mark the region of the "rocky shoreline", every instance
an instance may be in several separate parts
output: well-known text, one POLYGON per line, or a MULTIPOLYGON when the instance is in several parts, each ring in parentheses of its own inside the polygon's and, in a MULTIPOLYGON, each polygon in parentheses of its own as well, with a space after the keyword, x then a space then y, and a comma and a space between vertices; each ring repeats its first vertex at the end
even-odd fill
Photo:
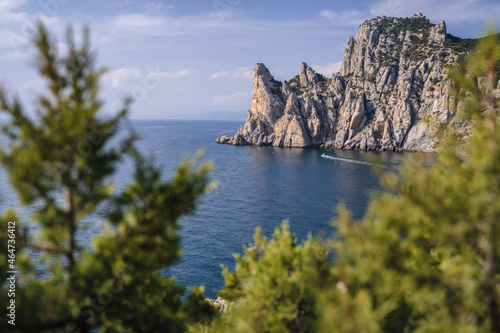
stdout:
POLYGON ((447 34, 445 21, 433 25, 420 12, 409 18, 398 18, 380 17, 362 23, 355 37, 348 38, 341 70, 328 79, 303 62, 299 74, 289 81, 276 81, 264 64, 258 63, 254 72, 252 101, 247 120, 233 137, 223 136, 215 141, 220 144, 270 146, 281 147, 408 151, 433 151, 436 145, 435 136, 442 124, 448 124, 453 116, 453 100, 450 96, 446 69, 472 49, 475 40, 466 40, 447 34))

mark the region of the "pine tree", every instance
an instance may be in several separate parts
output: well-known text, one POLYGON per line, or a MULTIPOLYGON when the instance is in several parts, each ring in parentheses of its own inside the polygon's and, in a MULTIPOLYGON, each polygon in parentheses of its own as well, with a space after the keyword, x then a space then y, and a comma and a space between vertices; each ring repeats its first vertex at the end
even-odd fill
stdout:
MULTIPOLYGON (((15 260, 13 267, 17 270, 15 294, 15 326, 8 324, 4 317, 0 324, 1 332, 89 332, 96 327, 102 332, 179 332, 186 330, 187 324, 208 321, 215 311, 204 300, 202 288, 194 288, 183 303, 182 297, 186 289, 171 278, 161 276, 158 271, 174 262, 181 253, 178 232, 180 216, 193 212, 198 198, 209 189, 209 163, 196 167, 196 160, 187 160, 179 166, 173 180, 163 181, 153 161, 144 159, 134 147, 135 134, 118 135, 118 128, 125 124, 130 101, 125 101, 122 110, 110 117, 101 114, 102 104, 99 98, 99 79, 104 71, 95 67, 95 56, 90 49, 89 34, 85 29, 81 46, 75 44, 72 31, 68 28, 67 39, 68 51, 66 56, 60 56, 48 32, 40 24, 36 40, 39 73, 47 82, 48 94, 39 98, 35 120, 28 117, 18 99, 8 99, 4 91, 0 91, 0 107, 10 118, 10 123, 2 128, 9 144, 0 150, 0 159, 22 204, 33 209, 32 224, 9 209, 1 219, 0 239, 3 253, 7 253, 8 221, 16 221, 15 260), (109 206, 102 232, 89 244, 77 240, 76 233, 83 228, 82 220, 105 203, 109 206), (131 158, 136 165, 134 180, 122 193, 116 194, 109 179, 123 158, 131 158), (41 232, 33 233, 36 225, 41 232)), ((8 258, 2 255, 0 259, 0 275, 10 270, 8 258)), ((9 303, 6 285, 1 284, 0 303, 4 305, 9 303)))
POLYGON ((220 293, 227 301, 231 302, 227 312, 212 326, 212 331, 235 332, 308 332, 312 330, 317 319, 315 305, 316 292, 329 282, 329 265, 328 254, 321 242, 310 237, 300 245, 290 230, 287 222, 283 222, 281 228, 277 228, 271 240, 264 237, 259 227, 254 236, 254 242, 250 247, 245 247, 243 255, 235 255, 237 263, 234 273, 225 268, 223 274, 227 283, 220 293))

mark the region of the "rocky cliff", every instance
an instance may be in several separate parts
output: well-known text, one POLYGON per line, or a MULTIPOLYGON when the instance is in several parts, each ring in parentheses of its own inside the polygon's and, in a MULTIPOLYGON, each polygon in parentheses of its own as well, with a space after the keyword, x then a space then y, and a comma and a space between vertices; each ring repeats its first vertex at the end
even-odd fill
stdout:
POLYGON ((302 62, 300 74, 286 82, 276 81, 264 64, 259 63, 254 71, 253 96, 247 120, 234 137, 221 137, 215 141, 222 144, 247 145, 270 145, 280 147, 318 147, 344 149, 412 151, 431 151, 435 148, 434 135, 438 124, 446 122, 453 113, 450 107, 445 66, 453 63, 472 49, 474 41, 457 38, 447 33, 445 21, 433 25, 420 12, 409 18, 397 18, 381 17, 366 21, 360 25, 355 38, 349 36, 340 73, 334 73, 332 78, 326 78, 302 62))

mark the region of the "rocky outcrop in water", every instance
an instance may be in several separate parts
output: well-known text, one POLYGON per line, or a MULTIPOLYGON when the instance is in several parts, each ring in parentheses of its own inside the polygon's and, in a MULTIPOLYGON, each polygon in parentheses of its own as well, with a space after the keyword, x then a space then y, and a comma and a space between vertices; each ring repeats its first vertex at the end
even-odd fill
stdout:
POLYGON ((465 40, 447 34, 445 21, 433 25, 420 12, 409 18, 397 18, 381 17, 366 21, 360 27, 355 38, 349 36, 340 72, 329 78, 317 73, 306 64, 302 62, 300 74, 290 80, 282 82, 275 80, 264 64, 259 63, 255 69, 253 83, 253 96, 247 120, 233 137, 223 136, 215 141, 220 144, 272 146, 281 147, 316 147, 346 149, 408 151, 431 151, 435 148, 434 133, 439 124, 446 122, 453 114, 448 93, 446 68, 472 49, 475 40, 465 40))

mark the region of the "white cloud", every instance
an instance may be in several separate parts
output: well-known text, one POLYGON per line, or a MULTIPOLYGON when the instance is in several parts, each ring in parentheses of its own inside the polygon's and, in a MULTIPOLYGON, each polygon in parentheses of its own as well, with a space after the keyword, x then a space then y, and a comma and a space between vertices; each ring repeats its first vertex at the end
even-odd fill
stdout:
POLYGON ((44 7, 45 3, 39 5, 35 7, 38 11, 35 13, 28 13, 19 9, 27 2, 24 0, 0 0, 0 58, 5 59, 21 59, 27 56, 31 56, 30 52, 33 48, 32 38, 36 32, 38 21, 42 21, 49 31, 56 35, 60 35, 63 30, 61 20, 56 16, 48 15, 57 12, 55 6, 50 13, 46 7, 44 7))
MULTIPOLYGON (((373 16, 386 16, 397 17, 402 16, 404 11, 405 12, 409 10, 404 7, 408 7, 408 3, 403 4, 401 0, 382 0, 371 5, 370 12, 373 16)), ((424 10, 423 8, 420 10, 424 10)))
POLYGON ((26 3, 26 0, 0 0, 0 10, 2 11, 11 9, 15 9, 19 7, 20 7, 26 3))
POLYGON ((27 14, 23 12, 12 12, 11 10, 7 9, 0 9, 0 18, 2 25, 13 24, 11 23, 20 24, 26 23, 24 24, 34 25, 34 19, 27 14))
POLYGON ((145 4, 145 6, 147 9, 151 9, 156 10, 163 8, 163 4, 159 2, 149 2, 145 4))
POLYGON ((250 102, 252 97, 252 91, 245 91, 241 92, 238 92, 231 94, 215 95, 213 100, 217 103, 224 104, 236 102, 246 101, 250 102))
POLYGON ((169 79, 178 78, 190 75, 194 73, 194 70, 184 69, 177 71, 160 71, 158 65, 154 69, 148 66, 144 71, 137 68, 121 68, 107 72, 103 77, 103 81, 110 83, 113 88, 119 88, 121 89, 128 88, 132 85, 143 84, 143 82, 150 82, 147 80, 154 79, 156 82, 161 83, 163 79, 169 79))
POLYGON ((6 48, 12 48, 12 50, 14 50, 16 45, 21 43, 24 44, 30 43, 28 39, 22 36, 16 34, 11 31, 13 30, 5 29, 1 29, 0 32, 0 47, 1 49, 6 48))
POLYGON ((111 82, 112 87, 117 88, 123 87, 129 80, 134 79, 140 78, 142 75, 141 70, 136 68, 121 68, 121 69, 109 71, 104 75, 103 80, 106 81, 111 82))
POLYGON ((231 71, 225 70, 217 72, 216 72, 212 74, 209 78, 209 80, 212 80, 227 76, 228 75, 232 72, 231 71))
POLYGON ((342 62, 335 62, 337 63, 333 63, 325 65, 312 65, 311 67, 317 72, 327 77, 331 77, 333 73, 339 72, 342 64, 342 62))
POLYGON ((213 80, 224 77, 228 77, 236 79, 252 79, 254 74, 254 72, 252 68, 248 67, 239 67, 239 68, 232 70, 225 70, 213 73, 209 78, 209 80, 213 80))
MULTIPOLYGON (((59 14, 61 8, 60 6, 54 7, 49 6, 47 7, 39 4, 36 8, 35 6, 36 12, 28 12, 17 9, 26 1, 20 1, 14 5, 10 3, 12 1, 4 1, 0 0, 0 24, 3 25, 19 24, 19 30, 24 30, 23 33, 26 34, 26 30, 34 30, 36 23, 40 20, 51 29, 54 24, 59 22, 58 14, 59 14)), ((34 31, 30 31, 31 34, 34 31)))
POLYGON ((194 72, 193 70, 185 69, 181 70, 172 72, 161 72, 151 73, 150 72, 149 77, 167 78, 166 79, 183 77, 186 76, 193 74, 194 72))
MULTIPOLYGON (((295 33, 317 35, 319 27, 328 28, 328 35, 342 35, 346 33, 339 29, 332 31, 330 27, 331 23, 324 20, 310 19, 282 21, 254 19, 238 7, 234 6, 227 10, 215 11, 198 15, 173 15, 152 11, 148 14, 121 14, 99 22, 100 29, 118 40, 128 40, 139 36, 184 36, 189 35, 198 37, 205 36, 210 39, 214 36, 223 37, 227 36, 226 43, 247 47, 252 43, 260 43, 262 38, 255 42, 254 36, 259 33, 267 33, 272 30, 275 36, 282 35, 288 37, 295 33)), ((359 25, 361 19, 357 18, 360 12, 353 10, 341 12, 338 16, 342 18, 341 25, 359 25)), ((330 16, 335 12, 324 11, 323 15, 330 16)))
POLYGON ((140 14, 127 14, 125 15, 120 15, 109 19, 109 23, 105 21, 101 29, 106 32, 106 34, 119 39, 130 39, 135 38, 138 36, 175 36, 184 35, 190 33, 190 27, 188 23, 173 17, 155 15, 155 16, 140 14))
POLYGON ((24 13, 16 13, 2 12, 0 15, 0 21, 3 25, 7 22, 5 30, 0 28, 0 58, 23 58, 27 56, 29 51, 33 50, 33 37, 37 29, 35 21, 40 19, 50 31, 57 35, 61 33, 62 29, 60 22, 57 18, 52 18, 44 16, 30 16, 24 13))
POLYGON ((335 11, 331 10, 324 10, 319 13, 320 16, 331 21, 336 24, 341 25, 346 25, 359 24, 361 20, 365 17, 361 11, 354 9, 346 10, 339 13, 335 11))

